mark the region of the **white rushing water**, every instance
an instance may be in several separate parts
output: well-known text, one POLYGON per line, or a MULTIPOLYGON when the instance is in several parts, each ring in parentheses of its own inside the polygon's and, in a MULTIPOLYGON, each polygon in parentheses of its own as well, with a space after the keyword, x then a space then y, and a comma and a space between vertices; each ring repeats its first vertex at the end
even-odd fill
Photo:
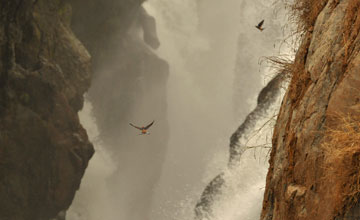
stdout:
POLYGON ((101 219, 108 220, 113 220, 106 217, 109 216, 114 216, 113 213, 116 213, 109 204, 109 199, 112 193, 107 185, 107 178, 109 178, 117 167, 114 165, 108 152, 105 151, 101 143, 98 139, 99 132, 97 127, 96 122, 92 116, 92 107, 90 103, 86 101, 82 110, 79 114, 80 120, 82 124, 87 131, 90 140, 93 144, 96 152, 90 161, 81 184, 81 190, 78 191, 72 205, 67 214, 67 220, 97 220, 101 219))
MULTIPOLYGON (((144 5, 148 12, 156 18, 161 46, 157 54, 169 62, 171 68, 168 86, 170 128, 171 132, 167 158, 163 166, 163 173, 154 195, 152 213, 149 220, 186 220, 194 218, 194 207, 202 192, 211 179, 223 170, 227 170, 228 150, 229 137, 246 115, 235 114, 234 109, 240 109, 244 113, 248 113, 256 104, 257 94, 273 72, 267 65, 259 65, 259 58, 287 50, 284 46, 279 50, 279 39, 283 38, 281 27, 285 19, 281 11, 276 12, 275 7, 279 7, 265 0, 250 1, 228 0, 221 1, 215 0, 148 0, 144 5), (233 97, 237 98, 235 90, 245 84, 253 86, 251 91, 242 91, 243 98, 234 102, 233 97), (253 27, 264 18, 267 31, 261 33, 253 27), (239 77, 233 74, 241 74, 240 80, 247 81, 238 83, 239 77), (234 107, 234 103, 240 103, 241 106, 234 107)), ((265 148, 256 148, 245 153, 238 169, 226 172, 227 187, 219 201, 215 202, 214 218, 220 220, 259 219, 268 164, 267 157, 269 150, 265 148)), ((270 143, 272 126, 270 122, 250 141, 249 145, 261 145, 270 143)), ((279 102, 268 115, 270 119, 277 110, 279 102)), ((258 127, 263 125, 268 119, 258 122, 258 127)))
MULTIPOLYGON (((162 175, 153 194, 151 215, 146 219, 130 219, 134 220, 190 220, 194 218, 194 208, 206 185, 223 170, 227 184, 223 193, 214 204, 214 220, 257 220, 260 214, 268 164, 267 159, 269 148, 256 148, 245 153, 239 166, 231 171, 226 168, 229 155, 229 138, 249 112, 255 107, 257 95, 261 88, 271 77, 271 69, 265 64, 258 63, 261 57, 277 54, 289 50, 283 46, 279 50, 279 40, 284 38, 281 28, 285 21, 283 12, 274 13, 276 6, 267 0, 148 0, 143 4, 149 14, 155 17, 161 45, 156 53, 170 63, 170 74, 168 82, 168 117, 170 129, 170 136, 166 158, 162 168, 162 175), (265 19, 265 32, 260 32, 254 27, 261 19, 265 19), (251 89, 239 90, 250 85, 251 89)), ((79 191, 74 202, 67 215, 67 220, 100 220, 129 220, 122 216, 117 216, 110 203, 111 192, 106 181, 115 169, 108 154, 102 147, 100 141, 96 139, 98 135, 95 121, 91 116, 91 105, 87 102, 84 109, 80 114, 81 120, 95 146, 96 153, 90 162, 79 191)), ((279 104, 278 102, 269 113, 269 117, 257 123, 258 128, 270 120, 261 131, 256 132, 249 142, 249 146, 268 145, 271 141, 272 121, 279 104)))
POLYGON ((156 18, 158 34, 161 42, 161 47, 157 52, 159 56, 168 61, 170 65, 170 76, 168 82, 168 115, 170 127, 170 137, 166 159, 163 165, 163 172, 154 194, 150 220, 191 219, 195 205, 207 182, 206 176, 211 177, 221 170, 227 162, 227 147, 228 137, 238 123, 234 121, 232 103, 233 68, 236 55, 236 48, 237 32, 230 23, 219 20, 216 27, 222 29, 223 33, 215 32, 207 27, 208 23, 201 23, 204 19, 199 12, 203 10, 195 0, 149 0, 144 5, 148 12, 156 18), (221 154, 215 168, 209 170, 208 165, 213 158, 213 154, 221 154))

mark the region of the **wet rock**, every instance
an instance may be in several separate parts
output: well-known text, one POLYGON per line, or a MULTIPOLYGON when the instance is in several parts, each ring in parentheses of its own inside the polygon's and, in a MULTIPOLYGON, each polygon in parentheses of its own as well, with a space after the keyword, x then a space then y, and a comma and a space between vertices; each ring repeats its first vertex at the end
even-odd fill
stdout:
POLYGON ((212 180, 206 187, 201 196, 200 200, 196 205, 195 209, 195 213, 196 219, 202 220, 203 219, 211 219, 212 215, 213 215, 212 210, 214 201, 216 201, 217 197, 220 195, 222 190, 225 185, 224 175, 225 174, 221 173, 212 180))
MULTIPOLYGON (((268 83, 261 91, 258 96, 256 108, 251 112, 247 116, 244 121, 237 129, 232 135, 230 139, 230 155, 228 164, 228 168, 231 170, 235 168, 240 164, 242 154, 247 150, 246 142, 249 138, 250 131, 255 130, 256 122, 266 116, 268 111, 271 106, 276 100, 280 93, 281 85, 283 84, 286 74, 282 73, 277 75, 271 80, 268 83)), ((200 199, 197 203, 195 209, 195 219, 198 220, 212 219, 213 211, 213 204, 221 194, 223 189, 226 184, 226 180, 224 178, 224 173, 221 173, 212 180, 206 187, 202 194, 200 199)))
POLYGON ((55 216, 61 211, 69 207, 89 161, 94 151, 92 145, 88 140, 86 132, 79 123, 77 112, 82 106, 84 92, 89 88, 91 75, 90 66, 90 57, 86 50, 63 21, 68 15, 59 15, 65 4, 56 0, 42 1, 31 1, 5 0, 0 3, 1 16, 0 21, 0 149, 0 219, 23 220, 47 220, 55 216), (77 133, 80 138, 74 138, 73 133, 77 133))

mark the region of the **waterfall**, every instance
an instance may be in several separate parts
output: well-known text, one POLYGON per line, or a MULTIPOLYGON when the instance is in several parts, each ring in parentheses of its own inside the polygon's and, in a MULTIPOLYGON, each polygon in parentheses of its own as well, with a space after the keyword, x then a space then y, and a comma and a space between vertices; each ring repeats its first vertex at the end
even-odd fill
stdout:
POLYGON ((219 2, 215 0, 200 1, 179 0, 175 1, 157 0, 148 0, 144 6, 157 19, 160 42, 163 44, 157 54, 169 62, 171 71, 168 85, 169 99, 169 113, 171 134, 169 146, 160 181, 156 189, 153 201, 151 220, 182 220, 194 218, 194 207, 207 183, 222 170, 227 183, 220 196, 215 199, 212 219, 226 220, 245 219, 253 220, 259 218, 265 184, 265 178, 268 166, 267 158, 271 141, 271 132, 280 103, 280 98, 276 101, 248 134, 251 138, 246 143, 254 149, 246 151, 236 169, 229 170, 226 166, 228 157, 228 139, 235 129, 256 104, 256 98, 261 88, 271 79, 274 74, 269 65, 261 64, 261 58, 289 51, 289 47, 282 44, 285 15, 281 5, 263 0, 251 1, 242 1, 228 0, 219 2), (264 18, 266 31, 260 33, 254 26, 264 18))
POLYGON ((161 42, 161 46, 158 51, 158 55, 168 61, 170 66, 170 74, 168 84, 168 113, 170 128, 170 137, 166 159, 163 165, 163 172, 154 195, 151 215, 149 219, 154 220, 189 219, 193 214, 193 210, 202 190, 206 184, 207 178, 213 175, 226 165, 227 149, 222 147, 227 145, 229 135, 235 127, 232 102, 233 66, 236 55, 236 49, 237 31, 227 22, 228 18, 224 16, 225 20, 218 22, 217 27, 222 26, 224 33, 214 33, 207 27, 207 23, 201 22, 209 16, 199 12, 204 11, 198 2, 191 0, 177 0, 173 1, 161 0, 150 0, 143 5, 157 20, 158 34, 161 42), (214 169, 208 169, 208 165, 213 159, 213 154, 221 154, 218 163, 214 164, 214 169))
MULTIPOLYGON (((223 220, 253 220, 258 218, 260 214, 266 174, 268 166, 267 157, 271 140, 272 126, 281 100, 277 100, 249 133, 245 144, 253 148, 246 151, 234 169, 228 169, 229 147, 229 137, 243 121, 248 113, 256 106, 256 98, 261 89, 273 76, 275 72, 265 62, 261 62, 262 57, 289 52, 289 47, 280 43, 284 36, 282 28, 286 20, 284 11, 275 9, 281 7, 265 0, 171 0, 148 0, 143 5, 147 12, 156 19, 158 33, 161 44, 160 49, 151 51, 169 63, 170 72, 167 84, 167 111, 169 126, 169 138, 165 159, 162 164, 160 177, 154 187, 149 186, 150 193, 143 194, 144 199, 151 202, 149 212, 143 212, 142 207, 136 207, 136 203, 125 200, 128 186, 133 192, 137 190, 136 176, 142 173, 133 173, 125 185, 118 184, 132 171, 131 162, 126 169, 126 175, 122 176, 121 170, 112 158, 113 151, 106 148, 99 137, 96 121, 91 115, 91 105, 88 101, 80 115, 81 120, 96 148, 96 153, 90 163, 73 204, 67 214, 67 220, 116 220, 189 220, 195 218, 195 207, 208 183, 221 172, 226 183, 218 196, 214 197, 210 219, 223 220), (254 27, 261 19, 265 19, 265 29, 262 33, 254 27), (109 184, 115 172, 117 176, 116 183, 109 184), (134 212, 140 212, 144 215, 148 215, 146 219, 137 216, 134 212), (122 194, 125 198, 116 198, 122 194)), ((138 159, 135 153, 130 155, 129 161, 143 160, 146 156, 145 152, 138 159)), ((126 131, 120 135, 120 139, 133 133, 126 131)), ((153 139, 160 137, 158 132, 153 139)), ((137 103, 139 107, 146 103, 137 103)), ((147 100, 146 106, 152 104, 147 100)), ((125 124, 122 129, 128 129, 125 124)), ((141 170, 140 165, 135 170, 141 170)), ((140 76, 135 80, 144 78, 140 76)))
POLYGON ((109 154, 103 147, 101 142, 98 138, 99 132, 96 122, 92 116, 92 107, 90 102, 86 101, 82 110, 79 114, 80 120, 82 124, 86 129, 90 140, 93 144, 96 152, 90 162, 81 184, 81 190, 77 193, 74 201, 67 214, 67 220, 95 220, 102 219, 111 220, 111 216, 115 215, 113 208, 110 204, 109 198, 111 197, 111 191, 110 191, 106 181, 115 171, 116 167, 113 163, 109 154))

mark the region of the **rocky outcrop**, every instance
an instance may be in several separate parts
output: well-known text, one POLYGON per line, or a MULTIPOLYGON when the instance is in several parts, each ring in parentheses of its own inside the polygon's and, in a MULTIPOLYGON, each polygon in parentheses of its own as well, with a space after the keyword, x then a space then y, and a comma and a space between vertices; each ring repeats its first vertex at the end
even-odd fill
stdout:
MULTIPOLYGON (((353 179, 359 174, 358 164, 360 147, 358 142, 348 143, 335 142, 336 138, 331 135, 342 134, 345 141, 350 137, 349 131, 341 127, 348 122, 340 117, 349 118, 359 124, 360 77, 359 73, 360 67, 360 37, 359 33, 360 25, 360 2, 356 0, 325 0, 318 3, 310 10, 299 12, 314 17, 314 21, 307 26, 292 69, 292 79, 282 104, 275 128, 268 175, 261 219, 265 220, 276 219, 359 219, 359 215, 357 202, 359 198, 358 181, 353 179), (347 150, 350 144, 353 147, 351 151, 347 150)), ((359 129, 352 125, 348 128, 359 129)))
POLYGON ((160 42, 157 35, 156 27, 156 23, 155 18, 148 14, 146 10, 142 7, 141 7, 139 11, 139 15, 138 20, 140 25, 141 25, 143 32, 143 38, 146 43, 154 49, 158 49, 160 45, 160 42))
MULTIPOLYGON (((241 161, 241 157, 248 148, 247 143, 250 139, 251 133, 256 127, 256 123, 268 115, 268 110, 276 100, 280 93, 281 86, 286 76, 286 73, 280 73, 275 76, 261 91, 258 96, 257 105, 255 109, 247 115, 244 121, 232 135, 230 139, 230 143, 229 147, 230 151, 229 157, 228 168, 230 172, 238 167, 241 161)), ((200 199, 196 205, 195 210, 195 219, 198 220, 213 219, 214 202, 220 197, 227 183, 224 172, 222 172, 211 181, 206 187, 202 194, 200 199)))
POLYGON ((260 92, 258 96, 256 108, 252 112, 248 114, 244 121, 232 135, 230 139, 230 151, 229 168, 234 166, 239 165, 242 154, 247 150, 246 145, 247 140, 249 140, 249 136, 251 132, 256 128, 256 123, 262 118, 266 117, 268 111, 271 106, 276 100, 280 92, 281 86, 286 76, 286 72, 282 72, 274 77, 260 92))
POLYGON ((213 216, 213 204, 221 193, 224 188, 226 183, 224 177, 224 173, 220 173, 222 174, 217 175, 206 187, 202 193, 200 200, 197 203, 195 209, 195 219, 198 220, 211 219, 213 216))
POLYGON ((15 0, 5 0, 0 3, 1 16, 0 16, 0 142, 0 219, 23 220, 47 220, 55 215, 61 210, 68 208, 79 185, 85 169, 93 153, 93 146, 88 140, 86 132, 79 123, 77 113, 83 106, 83 93, 89 88, 91 75, 90 66, 90 55, 69 28, 70 14, 69 7, 61 1, 49 0, 45 1, 15 0))

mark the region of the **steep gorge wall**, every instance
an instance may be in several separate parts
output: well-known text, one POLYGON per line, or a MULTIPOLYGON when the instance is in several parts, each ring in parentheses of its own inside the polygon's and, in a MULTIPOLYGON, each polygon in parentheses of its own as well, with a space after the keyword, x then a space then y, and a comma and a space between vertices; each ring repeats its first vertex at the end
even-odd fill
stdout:
POLYGON ((39 0, 35 1, 25 0, 5 0, 0 2, 0 145, 0 219, 9 220, 47 220, 55 215, 60 211, 69 207, 93 152, 92 144, 88 140, 86 132, 79 123, 77 112, 83 107, 83 93, 89 88, 91 75, 90 66, 90 56, 87 51, 74 35, 69 27, 70 16, 68 8, 64 4, 54 0, 39 0))
MULTIPOLYGON (((313 2, 311 9, 303 12, 308 18, 315 16, 306 28, 292 68, 292 79, 282 104, 275 128, 268 175, 261 219, 265 220, 278 219, 356 219, 360 218, 357 202, 360 194, 357 189, 358 181, 353 179, 360 173, 358 168, 360 147, 360 142, 347 143, 334 142, 333 131, 340 131, 345 140, 350 138, 349 130, 343 130, 343 124, 348 121, 340 118, 349 118, 356 123, 350 127, 358 132, 360 104, 360 53, 360 2, 356 0, 326 0, 313 2), (350 152, 348 144, 352 147, 350 152)), ((310 1, 301 1, 307 3, 310 1)))
MULTIPOLYGON (((0 153, 0 219, 8 220, 48 220, 69 207, 89 161, 94 152, 92 144, 88 140, 86 132, 80 124, 77 113, 83 106, 83 96, 90 86, 93 71, 95 73, 94 88, 89 92, 102 133, 112 132, 113 137, 122 131, 116 125, 124 126, 124 122, 128 123, 127 115, 141 104, 141 100, 149 98, 153 103, 157 123, 163 121, 159 134, 163 131, 162 139, 154 138, 148 142, 159 148, 148 148, 156 165, 154 170, 147 170, 150 181, 144 181, 144 185, 151 185, 137 190, 146 192, 140 195, 149 194, 159 174, 167 136, 165 85, 169 67, 166 62, 158 58, 143 42, 154 48, 158 47, 159 43, 155 33, 155 20, 140 7, 142 1, 100 1, 12 0, 0 2, 1 15, 0 20, 0 153), (113 121, 111 129, 108 120, 113 121), (135 99, 137 103, 129 103, 135 99), (133 35, 129 34, 134 29, 133 35)), ((101 136, 111 146, 124 149, 129 144, 101 136)), ((147 200, 142 208, 146 208, 151 202, 147 200)), ((114 155, 123 155, 120 151, 114 155)), ((117 156, 117 161, 124 159, 117 156)))

